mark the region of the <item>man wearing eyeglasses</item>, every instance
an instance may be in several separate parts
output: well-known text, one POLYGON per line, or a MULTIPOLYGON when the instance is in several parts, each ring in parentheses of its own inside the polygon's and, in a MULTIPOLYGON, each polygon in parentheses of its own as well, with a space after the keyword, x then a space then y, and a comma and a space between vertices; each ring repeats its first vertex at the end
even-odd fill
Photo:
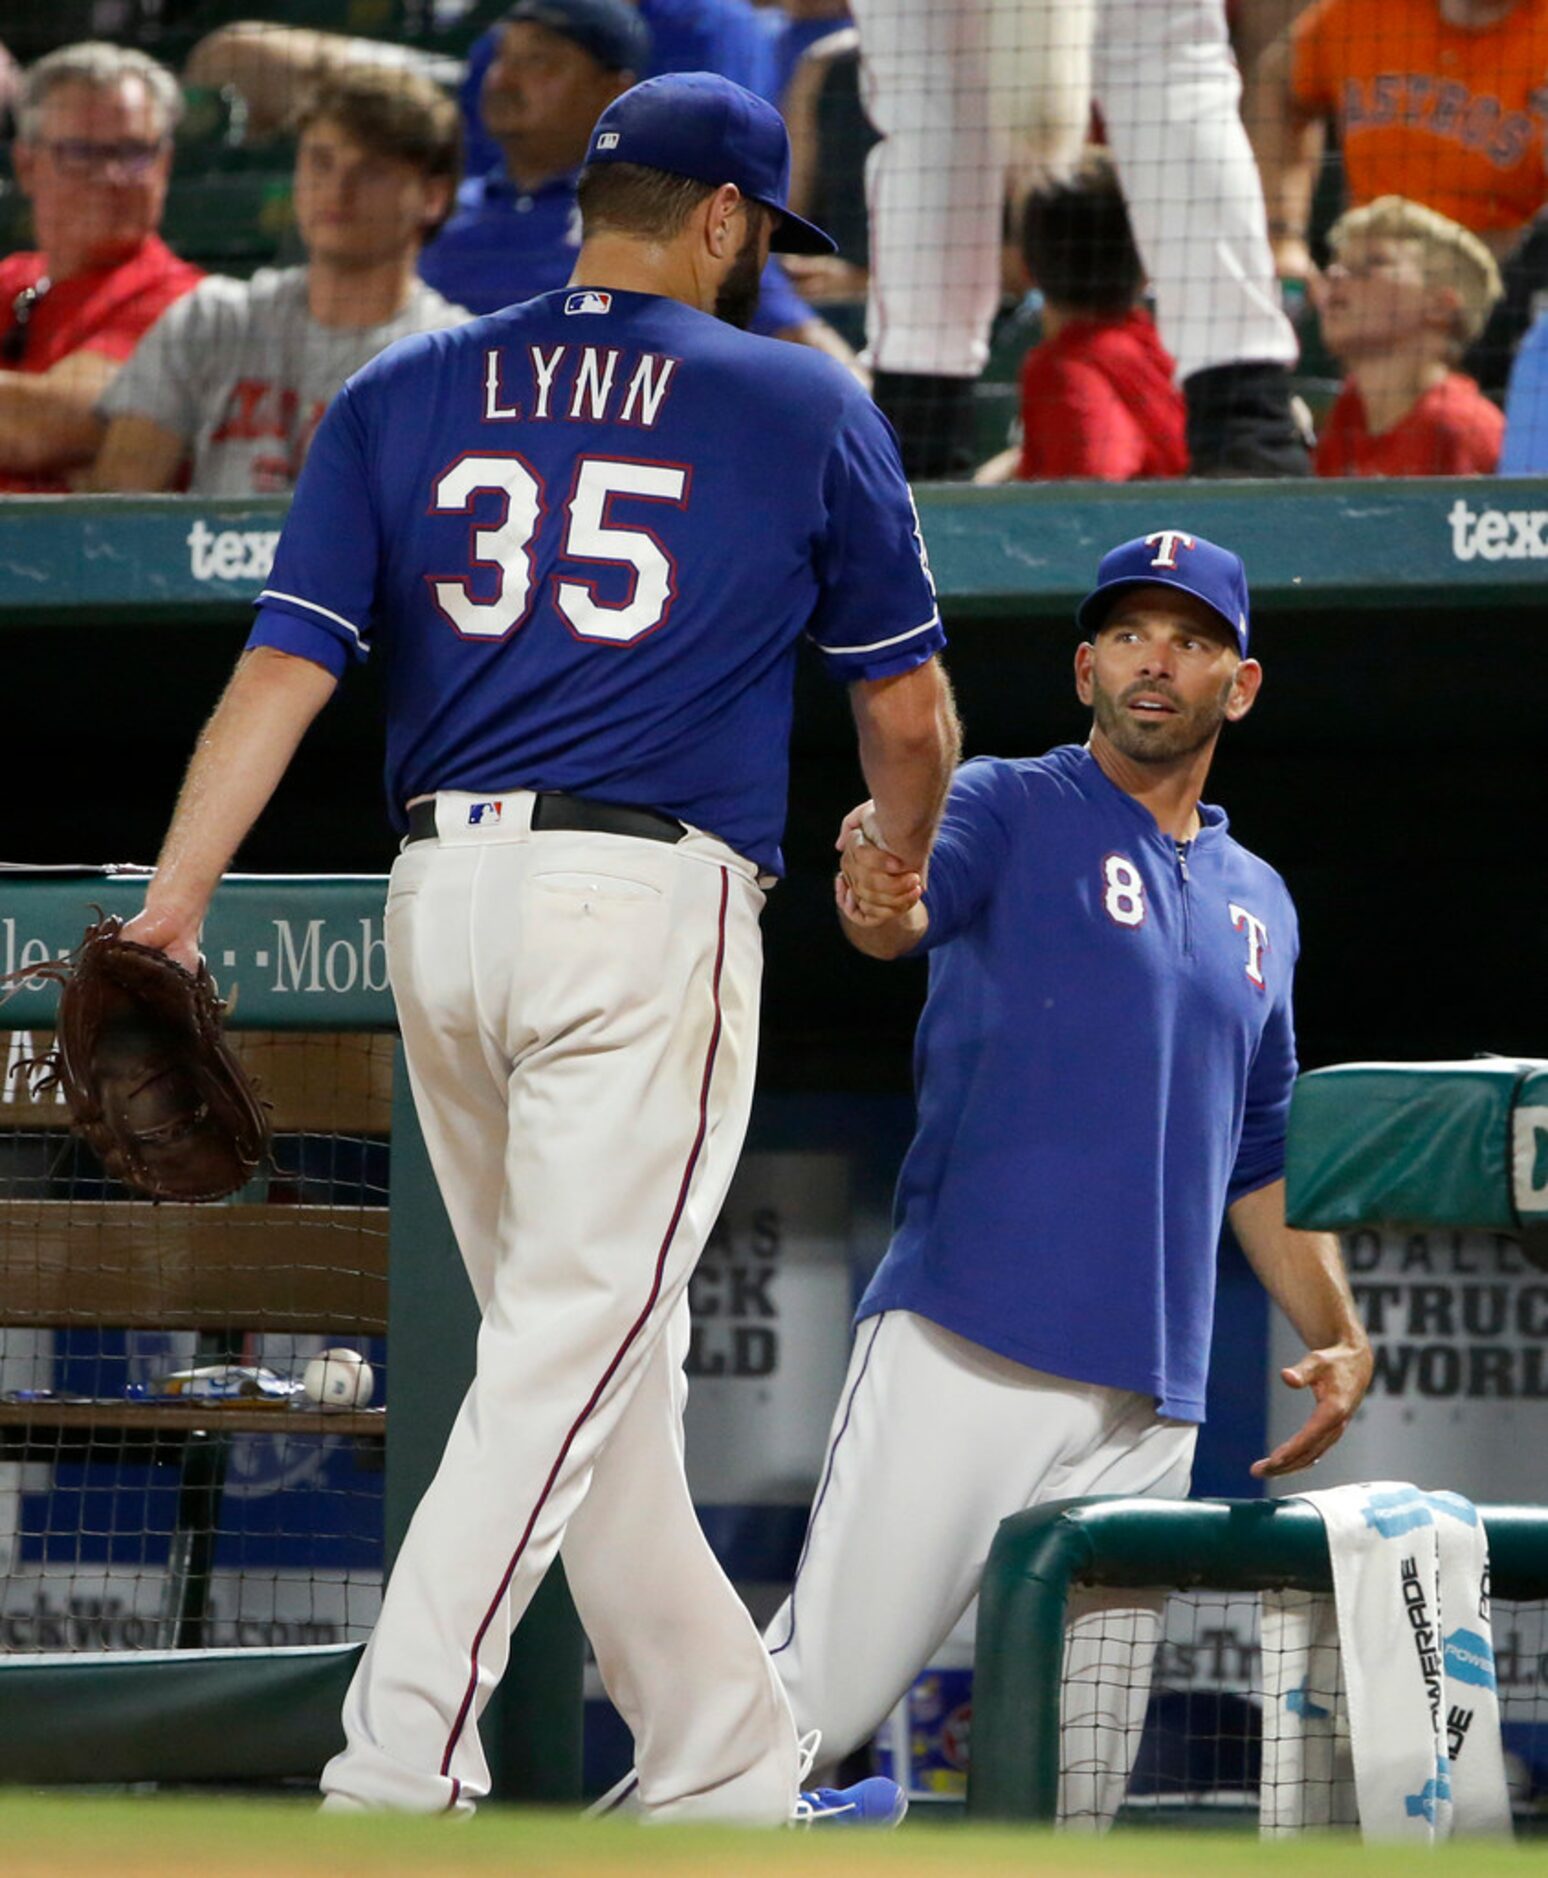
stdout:
POLYGON ((173 130, 182 102, 172 75, 141 52, 89 41, 60 49, 37 62, 26 74, 13 156, 18 185, 30 201, 37 248, 0 259, 0 492, 58 492, 67 489, 66 473, 92 456, 100 431, 92 406, 142 336, 166 307, 196 284, 202 272, 174 256, 158 236, 171 165, 173 130))

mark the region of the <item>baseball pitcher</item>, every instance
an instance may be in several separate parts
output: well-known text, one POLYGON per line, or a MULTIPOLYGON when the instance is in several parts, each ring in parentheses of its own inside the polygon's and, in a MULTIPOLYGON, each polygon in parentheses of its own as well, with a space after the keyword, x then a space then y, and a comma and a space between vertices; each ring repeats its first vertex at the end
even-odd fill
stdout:
MULTIPOLYGON (((798 1805, 797 1733, 771 1659, 698 1529, 681 1462, 688 1281, 733 1175, 753 1093, 764 891, 780 873, 794 658, 804 636, 852 695, 864 770, 888 848, 924 864, 956 752, 935 597, 892 433, 848 373, 819 355, 742 332, 770 248, 824 250, 828 238, 784 209, 789 147, 777 113, 728 80, 693 73, 652 80, 620 96, 597 121, 580 189, 585 235, 572 284, 462 327, 402 341, 348 381, 317 432, 243 661, 199 748, 134 937, 191 959, 208 896, 314 714, 354 660, 386 661, 388 805, 405 839, 389 885, 385 937, 413 1091, 434 1169, 482 1312, 476 1376, 399 1558, 345 1710, 346 1746, 323 1777, 333 1806, 467 1811, 489 1788, 476 1722, 506 1663, 510 1631, 559 1552, 609 1694, 635 1734, 644 1808, 658 1816, 784 1821, 798 1805)), ((875 1789, 802 1807, 841 1820, 894 1809, 896 1793, 875 1789)))

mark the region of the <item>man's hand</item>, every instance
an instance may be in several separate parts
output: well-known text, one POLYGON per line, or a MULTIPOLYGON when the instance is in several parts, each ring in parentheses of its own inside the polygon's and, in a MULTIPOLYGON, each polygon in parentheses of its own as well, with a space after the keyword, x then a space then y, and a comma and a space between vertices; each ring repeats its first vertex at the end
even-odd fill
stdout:
POLYGON ((161 951, 192 972, 198 970, 199 932, 207 908, 227 866, 284 773, 302 736, 337 685, 332 672, 303 657, 262 645, 243 653, 214 714, 201 732, 141 914, 124 928, 125 939, 161 951))
POLYGON ((1281 1476, 1309 1467, 1339 1439, 1369 1386, 1374 1365, 1368 1337, 1350 1289, 1338 1240, 1331 1233, 1290 1228, 1285 1219, 1285 1181, 1281 1178, 1238 1198, 1229 1208, 1229 1220, 1238 1242, 1257 1276, 1310 1348, 1299 1362, 1280 1371, 1283 1382, 1295 1389, 1311 1389, 1316 1403, 1300 1431, 1250 1468, 1254 1478, 1281 1476))
POLYGON ((909 911, 923 897, 923 875, 883 847, 876 823, 874 802, 868 800, 851 811, 843 820, 835 845, 841 856, 840 871, 835 881, 836 900, 841 914, 859 926, 880 925, 909 911))
POLYGON ((1311 1466, 1339 1440, 1365 1393, 1372 1375, 1373 1359, 1369 1343, 1363 1339, 1311 1351, 1298 1363, 1281 1369, 1281 1380, 1294 1389, 1311 1389, 1316 1403, 1302 1427, 1269 1455, 1254 1463, 1249 1472, 1259 1478, 1283 1476, 1311 1466))
POLYGON ((161 951, 190 971, 197 972, 200 954, 199 939, 202 916, 170 910, 157 910, 148 901, 144 910, 126 923, 122 935, 125 940, 161 951))

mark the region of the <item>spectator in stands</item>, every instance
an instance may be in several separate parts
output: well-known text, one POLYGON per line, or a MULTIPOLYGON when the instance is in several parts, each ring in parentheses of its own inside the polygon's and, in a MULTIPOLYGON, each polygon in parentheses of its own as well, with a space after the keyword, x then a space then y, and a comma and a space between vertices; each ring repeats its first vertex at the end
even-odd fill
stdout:
POLYGON ((1429 208, 1389 195, 1343 216, 1330 233, 1332 259, 1319 292, 1324 342, 1349 373, 1329 416, 1316 453, 1316 471, 1323 476, 1373 476, 1490 474, 1497 467, 1504 421, 1500 412, 1455 365, 1480 330, 1501 290, 1498 266, 1479 237, 1429 208))
POLYGON ((1498 468, 1501 475, 1548 474, 1548 310, 1531 327, 1516 354, 1506 397, 1504 442, 1498 468))
POLYGON ((421 273, 433 284, 480 315, 566 283, 581 241, 576 184, 592 128, 604 107, 641 77, 650 59, 650 32, 629 0, 518 0, 507 15, 482 85, 481 116, 484 129, 498 141, 503 157, 494 169, 463 182, 453 218, 421 259, 421 273))
POLYGON ((169 72, 136 50, 87 41, 49 54, 26 72, 13 157, 18 186, 30 201, 37 248, 0 259, 0 491, 58 492, 67 488, 66 474, 92 455, 99 431, 91 407, 158 315, 199 281, 201 271, 178 260, 158 238, 171 164, 171 138, 182 100, 169 72))
MULTIPOLYGON (((480 315, 566 284, 579 250, 580 219, 576 190, 580 167, 597 115, 650 61, 649 33, 639 12, 625 0, 519 0, 503 18, 498 56, 488 69, 481 94, 484 122, 504 151, 501 167, 464 182, 453 219, 421 258, 421 274, 440 291, 480 315)), ((768 263, 753 330, 817 347, 855 369, 852 350, 794 291, 776 261, 768 263)))
POLYGON ((985 465, 975 480, 1090 478, 1115 481, 1184 476, 1188 469, 1185 401, 1175 382, 1175 368, 1142 301, 1144 275, 1118 176, 1106 151, 1092 150, 1069 183, 1048 185, 1027 197, 1021 239, 1027 271, 1043 295, 1043 340, 1028 353, 1021 369, 1021 444, 985 465))
POLYGON ((417 278, 416 266, 422 242, 448 214, 457 184, 460 129, 455 104, 437 85, 421 76, 361 66, 343 70, 319 87, 300 116, 295 178, 296 224, 308 257, 306 266, 260 270, 250 282, 211 276, 163 316, 98 403, 103 445, 82 486, 108 490, 161 490, 186 485, 199 495, 268 493, 293 488, 313 432, 331 398, 347 377, 398 338, 459 323, 469 316, 417 278))
POLYGON ((1390 195, 1429 206, 1478 235, 1498 259, 1506 255, 1548 196, 1544 157, 1543 88, 1548 72, 1548 7, 1539 0, 1316 0, 1260 60, 1247 117, 1263 176, 1276 258, 1282 277, 1311 278, 1313 271, 1307 240, 1312 198, 1329 120, 1337 125, 1350 203, 1356 206, 1390 195))

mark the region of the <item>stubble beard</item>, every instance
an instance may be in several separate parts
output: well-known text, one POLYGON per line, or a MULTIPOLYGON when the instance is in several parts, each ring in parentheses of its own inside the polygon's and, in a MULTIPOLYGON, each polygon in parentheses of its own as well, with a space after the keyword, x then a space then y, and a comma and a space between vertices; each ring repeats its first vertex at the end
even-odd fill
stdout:
POLYGON ((722 283, 717 294, 714 311, 717 318, 744 331, 749 325, 758 305, 761 289, 761 268, 758 249, 758 229, 750 225, 731 269, 722 283))
POLYGON ((1217 696, 1192 707, 1183 707, 1171 692, 1161 691, 1175 707, 1176 716, 1159 716, 1152 720, 1136 720, 1125 707, 1127 698, 1141 693, 1154 692, 1159 688, 1138 680, 1116 695, 1107 691, 1092 675, 1092 697, 1095 723, 1110 743, 1126 758, 1144 764, 1167 764, 1189 757, 1213 741, 1224 723, 1233 680, 1226 680, 1217 696))

